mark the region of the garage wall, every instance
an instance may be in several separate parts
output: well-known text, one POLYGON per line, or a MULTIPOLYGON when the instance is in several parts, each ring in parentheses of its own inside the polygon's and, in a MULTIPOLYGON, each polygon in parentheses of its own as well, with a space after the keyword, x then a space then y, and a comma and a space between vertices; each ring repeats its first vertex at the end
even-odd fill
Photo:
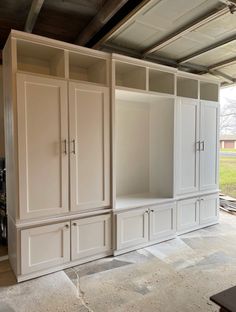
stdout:
POLYGON ((4 144, 4 126, 3 109, 3 87, 2 66, 0 66, 0 157, 3 157, 4 155, 4 149, 5 151, 4 144))

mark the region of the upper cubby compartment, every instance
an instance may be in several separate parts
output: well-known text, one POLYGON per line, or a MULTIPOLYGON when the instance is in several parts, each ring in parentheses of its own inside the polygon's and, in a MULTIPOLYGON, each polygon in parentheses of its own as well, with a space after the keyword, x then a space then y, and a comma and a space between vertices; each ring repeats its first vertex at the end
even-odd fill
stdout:
POLYGON ((201 81, 200 84, 200 98, 201 100, 218 101, 218 95, 219 89, 218 84, 201 81))
POLYGON ((174 79, 175 77, 173 73, 166 72, 154 69, 149 69, 149 91, 163 93, 174 95, 174 79))
POLYGON ((191 78, 178 76, 177 79, 177 96, 185 97, 190 98, 198 99, 198 80, 192 79, 191 78))
POLYGON ((17 40, 17 70, 34 73, 54 76, 61 77, 65 77, 65 65, 64 50, 44 45, 26 41, 22 40, 17 40))
POLYGON ((143 90, 146 90, 146 68, 141 66, 136 65, 123 62, 116 61, 115 66, 115 83, 117 87, 124 87, 143 90))
POLYGON ((87 55, 82 54, 74 52, 69 52, 69 78, 74 80, 78 80, 88 82, 106 85, 108 83, 107 64, 107 60, 105 59, 93 56, 87 55))

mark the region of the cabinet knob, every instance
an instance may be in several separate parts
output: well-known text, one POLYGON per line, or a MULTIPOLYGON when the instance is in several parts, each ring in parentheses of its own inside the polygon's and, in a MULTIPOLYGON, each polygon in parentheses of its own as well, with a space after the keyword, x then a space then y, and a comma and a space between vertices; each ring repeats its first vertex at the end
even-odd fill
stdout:
POLYGON ((74 221, 73 226, 77 226, 77 225, 74 221))
POLYGON ((145 214, 150 212, 148 211, 150 210, 147 210, 146 209, 145 214))
POLYGON ((67 229, 69 229, 69 224, 66 224, 65 227, 67 229))
POLYGON ((153 208, 152 210, 151 208, 151 212, 154 212, 153 208))

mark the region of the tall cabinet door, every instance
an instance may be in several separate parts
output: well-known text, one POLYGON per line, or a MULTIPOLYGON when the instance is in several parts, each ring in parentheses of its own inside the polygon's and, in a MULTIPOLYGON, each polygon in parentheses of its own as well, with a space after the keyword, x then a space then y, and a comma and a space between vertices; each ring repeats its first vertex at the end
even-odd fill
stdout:
POLYGON ((218 186, 218 138, 218 102, 205 101, 201 101, 201 113, 200 134, 201 138, 200 159, 200 190, 216 189, 218 186))
POLYGON ((19 214, 21 219, 59 214, 68 211, 68 155, 67 151, 68 135, 68 114, 67 85, 64 81, 51 78, 40 77, 32 75, 22 74, 17 74, 17 97, 18 127, 19 191, 19 195, 20 209, 19 214))
POLYGON ((178 98, 176 105, 176 144, 175 146, 176 150, 175 173, 175 184, 176 194, 183 194, 198 191, 199 183, 199 116, 199 104, 198 100, 187 98, 178 98))
POLYGON ((69 85, 69 99, 70 121, 70 139, 71 147, 70 170, 70 184, 71 206, 71 211, 78 211, 107 206, 110 204, 110 144, 109 105, 109 89, 105 87, 75 83, 70 82, 69 85))

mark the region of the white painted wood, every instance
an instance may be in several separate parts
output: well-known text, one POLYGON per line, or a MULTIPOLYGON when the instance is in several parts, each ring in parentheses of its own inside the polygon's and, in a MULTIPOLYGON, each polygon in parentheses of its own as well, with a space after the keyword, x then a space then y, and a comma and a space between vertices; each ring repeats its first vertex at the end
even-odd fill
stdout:
POLYGON ((149 214, 150 227, 149 232, 150 230, 150 239, 151 241, 161 239, 159 238, 164 238, 175 234, 176 230, 176 203, 172 203, 168 204, 155 206, 150 207, 150 216, 149 214))
POLYGON ((71 211, 80 211, 93 208, 105 207, 110 205, 110 122, 109 89, 105 87, 95 86, 69 82, 69 100, 70 122, 70 184, 71 206, 71 211))
POLYGON ((179 196, 179 194, 185 194, 198 191, 199 185, 199 142, 199 104, 198 100, 189 99, 183 98, 177 98, 176 101, 176 164, 175 168, 176 172, 175 179, 176 177, 176 192, 179 196))
POLYGON ((177 202, 177 231, 179 232, 191 230, 196 229, 199 225, 199 199, 200 198, 196 197, 194 198, 183 200, 181 200, 177 202))
POLYGON ((47 269, 70 261, 70 224, 67 222, 61 223, 28 229, 26 229, 21 231, 21 274, 26 274, 41 270, 47 269))
POLYGON ((107 251, 111 250, 111 214, 101 215, 72 221, 71 234, 71 257, 72 261, 75 260, 93 256, 107 251))
POLYGON ((137 246, 141 244, 147 243, 149 239, 148 226, 148 209, 146 208, 144 209, 140 209, 127 212, 123 213, 117 214, 116 219, 117 235, 116 248, 117 250, 137 246))
POLYGON ((19 206, 21 219, 39 217, 58 214, 68 211, 69 206, 68 199, 68 117, 67 87, 66 82, 50 78, 45 78, 24 74, 17 74, 17 95, 18 117, 18 147, 19 169, 19 206))
POLYGON ((218 117, 219 111, 218 102, 205 101, 201 101, 201 116, 200 139, 201 143, 200 160, 200 190, 216 189, 218 186, 218 143, 218 117))
POLYGON ((200 200, 200 224, 202 225, 211 223, 218 220, 219 216, 219 195, 218 193, 210 195, 201 197, 200 200))

